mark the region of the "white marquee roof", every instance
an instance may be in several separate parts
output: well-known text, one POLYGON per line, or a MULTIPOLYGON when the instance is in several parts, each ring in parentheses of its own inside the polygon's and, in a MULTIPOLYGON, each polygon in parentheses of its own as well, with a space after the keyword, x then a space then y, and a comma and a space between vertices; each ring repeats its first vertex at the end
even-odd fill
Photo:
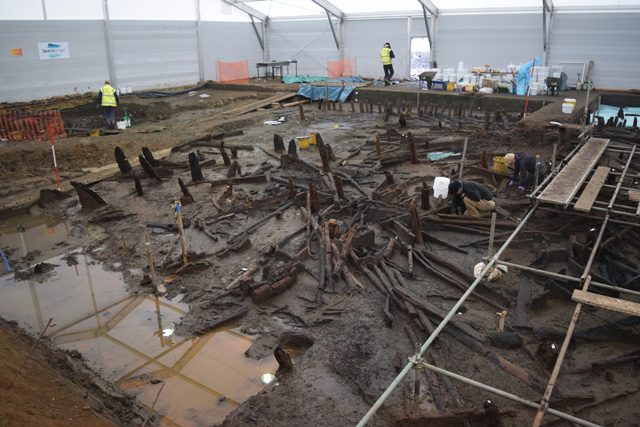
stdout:
MULTIPOLYGON (((258 19, 282 20, 300 18, 326 18, 326 12, 322 5, 334 14, 348 18, 400 16, 421 16, 423 3, 431 13, 441 15, 467 13, 496 13, 525 12, 538 13, 542 11, 543 0, 20 0, 0 0, 0 20, 23 20, 103 19, 107 16, 114 20, 184 20, 249 21, 248 9, 258 19)), ((576 11, 597 12, 601 11, 640 12, 640 0, 546 0, 548 5, 557 13, 576 11)))

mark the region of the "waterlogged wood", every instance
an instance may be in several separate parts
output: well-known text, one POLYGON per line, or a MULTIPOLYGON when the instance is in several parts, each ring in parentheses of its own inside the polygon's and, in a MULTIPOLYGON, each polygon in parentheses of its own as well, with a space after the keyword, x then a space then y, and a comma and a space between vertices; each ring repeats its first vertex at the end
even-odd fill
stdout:
POLYGON ((236 320, 242 317, 248 313, 249 309, 247 307, 243 307, 238 310, 220 318, 212 323, 204 327, 197 331, 198 334, 203 334, 209 331, 214 330, 223 325, 231 321, 236 320))

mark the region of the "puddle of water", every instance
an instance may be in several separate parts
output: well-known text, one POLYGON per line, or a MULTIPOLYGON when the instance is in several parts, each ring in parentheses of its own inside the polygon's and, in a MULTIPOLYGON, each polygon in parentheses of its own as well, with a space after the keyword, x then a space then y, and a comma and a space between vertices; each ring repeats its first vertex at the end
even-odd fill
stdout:
POLYGON ((0 315, 6 319, 15 321, 35 335, 39 335, 51 317, 55 326, 49 328, 47 334, 60 349, 80 351, 90 367, 121 390, 135 395, 140 403, 148 408, 153 407, 162 420, 162 425, 175 426, 200 426, 220 422, 236 407, 263 388, 260 377, 277 369, 277 362, 273 356, 260 361, 247 358, 243 355, 252 343, 252 338, 232 328, 220 329, 197 338, 186 338, 173 334, 173 327, 188 310, 188 306, 177 298, 171 300, 145 295, 128 295, 120 274, 104 270, 86 255, 76 251, 77 265, 68 265, 61 255, 46 261, 57 266, 53 271, 22 281, 16 281, 11 273, 0 278, 0 315))
POLYGON ((73 243, 67 224, 58 218, 45 216, 35 216, 24 214, 9 218, 3 218, 0 227, 0 269, 0 275, 4 275, 12 269, 12 258, 16 259, 23 257, 29 253, 34 255, 31 263, 35 264, 48 259, 61 252, 61 248, 73 243))

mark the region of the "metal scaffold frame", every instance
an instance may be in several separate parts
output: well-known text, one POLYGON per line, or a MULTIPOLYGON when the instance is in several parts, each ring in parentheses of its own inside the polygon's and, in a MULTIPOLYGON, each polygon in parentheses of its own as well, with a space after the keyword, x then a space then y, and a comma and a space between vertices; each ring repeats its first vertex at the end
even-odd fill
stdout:
MULTIPOLYGON (((356 426, 363 427, 372 417, 412 368, 425 368, 530 407, 536 408, 537 412, 532 424, 533 427, 539 427, 545 414, 548 413, 579 425, 596 426, 596 424, 550 408, 549 402, 576 325, 583 303, 574 299, 577 303, 554 367, 540 403, 535 403, 499 389, 473 380, 424 362, 422 356, 481 281, 492 269, 494 265, 504 265, 537 274, 582 283, 581 292, 587 292, 590 286, 616 291, 639 297, 640 292, 593 281, 590 272, 608 223, 617 223, 626 225, 640 226, 640 224, 611 219, 612 214, 637 217, 637 215, 622 211, 615 203, 636 151, 636 146, 625 152, 629 156, 619 179, 612 195, 606 208, 592 207, 594 211, 606 213, 604 218, 582 214, 572 211, 543 208, 536 195, 557 176, 558 172, 577 154, 582 146, 589 140, 584 131, 579 138, 582 143, 577 145, 570 153, 529 196, 532 201, 532 206, 518 226, 496 253, 492 256, 495 227, 495 214, 493 217, 490 237, 488 262, 476 279, 451 309, 421 347, 417 348, 414 356, 410 357, 407 364, 364 416, 356 426), (580 278, 559 274, 499 260, 499 258, 533 215, 537 209, 553 211, 559 213, 572 214, 602 221, 597 238, 590 253, 588 261, 580 278)), ((570 205, 576 205, 572 198, 570 205)))

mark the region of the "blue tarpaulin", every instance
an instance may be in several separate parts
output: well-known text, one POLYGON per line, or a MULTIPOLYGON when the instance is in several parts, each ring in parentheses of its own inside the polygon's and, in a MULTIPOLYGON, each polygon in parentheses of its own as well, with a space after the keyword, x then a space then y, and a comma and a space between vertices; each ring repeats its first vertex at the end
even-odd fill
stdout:
POLYGON ((453 156, 457 156, 461 154, 460 153, 446 152, 436 152, 434 153, 428 153, 427 155, 430 160, 435 161, 445 158, 453 156))
POLYGON ((285 75, 281 80, 285 83, 302 83, 309 82, 324 81, 328 81, 329 79, 328 77, 312 76, 308 77, 300 76, 289 75, 285 75))
POLYGON ((348 86, 348 82, 362 82, 361 78, 346 77, 332 80, 328 81, 337 82, 335 81, 345 82, 345 86, 330 86, 326 87, 320 86, 315 86, 303 84, 297 94, 313 100, 324 99, 327 97, 327 89, 328 91, 328 98, 333 101, 339 101, 346 102, 347 99, 356 87, 354 86, 348 86))

